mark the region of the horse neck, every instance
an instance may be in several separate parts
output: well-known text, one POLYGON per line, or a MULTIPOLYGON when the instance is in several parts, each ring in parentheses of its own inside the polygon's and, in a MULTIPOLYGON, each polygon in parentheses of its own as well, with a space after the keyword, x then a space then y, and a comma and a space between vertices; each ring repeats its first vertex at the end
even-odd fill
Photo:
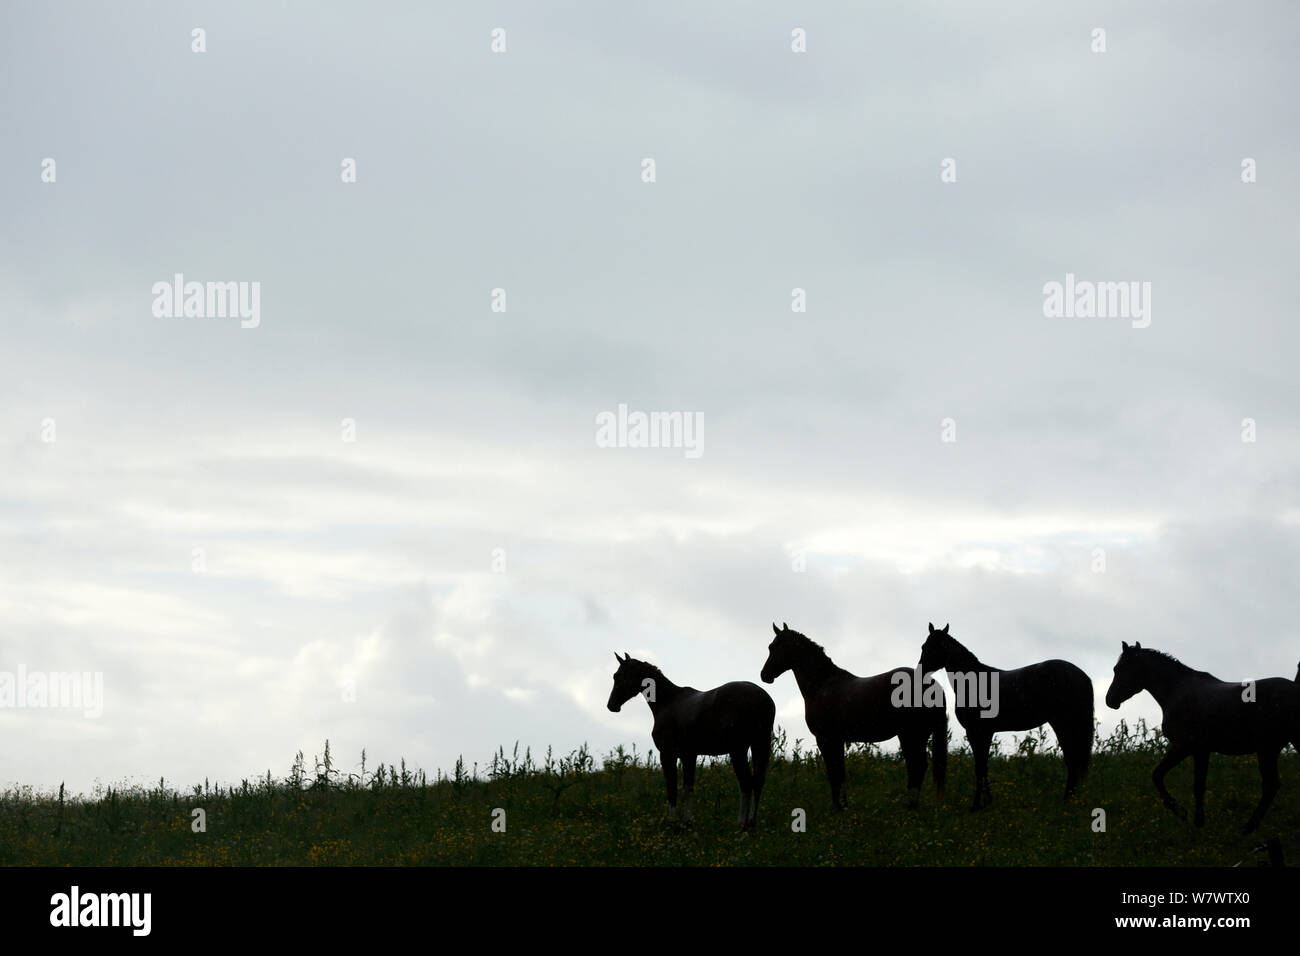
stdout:
POLYGON ((947 657, 946 670, 966 673, 997 670, 997 669, 980 661, 971 651, 959 642, 954 639, 951 642, 951 648, 947 657))
POLYGON ((1199 674, 1180 662, 1156 655, 1152 653, 1144 663, 1143 673, 1144 677, 1144 687, 1157 701, 1163 707, 1176 688, 1196 678, 1199 674))
POLYGON ((646 699, 653 714, 657 717, 661 709, 666 706, 679 696, 683 688, 675 684, 660 672, 659 674, 648 674, 655 681, 654 700, 646 699))
POLYGON ((809 649, 791 669, 802 694, 806 698, 812 696, 827 679, 837 674, 845 672, 831 661, 828 655, 813 648, 809 649))

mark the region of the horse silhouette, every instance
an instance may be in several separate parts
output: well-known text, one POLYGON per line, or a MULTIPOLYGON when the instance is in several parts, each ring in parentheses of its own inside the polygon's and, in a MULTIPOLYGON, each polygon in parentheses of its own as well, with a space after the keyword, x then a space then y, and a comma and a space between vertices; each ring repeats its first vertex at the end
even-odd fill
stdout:
POLYGON ((685 820, 692 819, 697 756, 706 755, 730 755, 741 793, 738 825, 746 829, 756 826, 757 810, 770 756, 775 712, 774 701, 762 688, 748 681, 731 682, 706 691, 674 685, 656 665, 630 658, 625 652, 613 677, 613 686, 607 707, 615 713, 638 692, 645 696, 654 718, 652 738, 661 755, 670 813, 677 815, 677 760, 681 759, 685 788, 685 820), (753 752, 753 769, 751 774, 749 751, 753 752))
POLYGON ((921 652, 920 669, 925 675, 946 668, 955 693, 955 715, 965 730, 975 759, 976 781, 972 812, 992 803, 988 782, 988 759, 994 733, 1005 731, 1026 731, 1048 724, 1053 728, 1066 763, 1067 777, 1064 796, 1068 799, 1088 770, 1094 733, 1092 682, 1080 668, 1064 660, 1050 660, 1011 670, 1003 670, 983 663, 949 633, 949 624, 938 630, 931 624, 921 652))
POLYGON ((909 804, 916 807, 927 767, 926 744, 933 737, 932 752, 937 796, 942 800, 946 776, 947 754, 947 711, 941 687, 932 681, 929 689, 933 703, 929 706, 897 706, 895 689, 917 677, 911 668, 902 667, 869 677, 859 677, 834 664, 822 647, 784 623, 781 629, 772 624, 775 637, 769 646, 769 655, 761 671, 761 679, 768 684, 790 669, 805 700, 805 720, 823 755, 831 791, 832 805, 838 810, 848 806, 843 789, 845 778, 845 745, 850 742, 881 742, 897 737, 907 767, 909 804))
POLYGON ((1196 671, 1164 652, 1122 642, 1122 649, 1105 702, 1113 710, 1144 689, 1150 692, 1162 709, 1162 731, 1170 746, 1152 773, 1154 784, 1166 807, 1184 819, 1187 811, 1174 800, 1163 783, 1166 773, 1190 755, 1194 757, 1195 826, 1204 826, 1204 798, 1210 753, 1230 755, 1256 754, 1262 781, 1261 799, 1243 831, 1249 833, 1256 830, 1280 787, 1277 757, 1290 741, 1300 750, 1300 686, 1285 677, 1243 682, 1225 682, 1206 672, 1196 671))

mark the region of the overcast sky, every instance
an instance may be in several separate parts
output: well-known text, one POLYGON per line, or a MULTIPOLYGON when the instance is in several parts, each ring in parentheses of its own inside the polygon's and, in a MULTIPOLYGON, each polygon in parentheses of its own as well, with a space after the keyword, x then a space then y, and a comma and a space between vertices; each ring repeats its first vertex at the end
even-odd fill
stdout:
MULTIPOLYGON (((1092 676, 1102 728, 1160 712, 1146 693, 1113 712, 1102 701, 1122 639, 1156 647, 1229 680, 1295 673, 1300 654, 1300 430, 1297 390, 1298 10, 1293 3, 991 4, 593 3, 346 4, 4 3, 0 17, 0 671, 103 673, 103 716, 68 708, 0 708, 1 782, 89 790, 97 780, 239 780, 330 747, 343 766, 403 758, 430 771, 511 747, 650 745, 647 708, 605 711, 616 649, 657 662, 678 684, 758 680, 773 619, 805 632, 855 674, 914 664, 931 620, 997 667, 1066 657, 1092 676), (1150 283, 1149 320, 1044 316, 1045 283, 1078 280, 1150 283), (701 417, 701 450, 597 446, 596 417, 621 406, 701 417), (260 319, 155 315, 155 282, 260 282, 260 319)), ((770 688, 790 737, 809 737, 795 680, 786 674, 770 688)))

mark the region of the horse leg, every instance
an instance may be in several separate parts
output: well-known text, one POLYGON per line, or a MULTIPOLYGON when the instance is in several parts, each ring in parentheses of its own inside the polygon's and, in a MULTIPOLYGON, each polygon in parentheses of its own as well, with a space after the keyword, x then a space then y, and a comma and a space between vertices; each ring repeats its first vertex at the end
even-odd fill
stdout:
POLYGON ((1194 824, 1198 827, 1204 826, 1204 796, 1206 787, 1209 759, 1209 751, 1201 750, 1194 753, 1194 824))
POLYGON ((676 753, 661 752, 661 760, 663 767, 668 801, 670 809, 670 818, 676 818, 677 793, 677 757, 676 753))
POLYGON ((753 794, 749 818, 749 825, 756 826, 757 821, 757 810, 762 789, 764 785, 766 772, 770 757, 771 739, 769 730, 766 736, 755 742, 753 749, 753 794))
POLYGON ((948 755, 947 751, 948 739, 948 722, 945 710, 940 709, 935 725, 928 734, 931 740, 931 754, 937 799, 940 805, 945 802, 946 775, 948 755))
POLYGON ((974 756, 976 778, 974 799, 970 810, 974 812, 991 803, 991 794, 988 790, 987 778, 989 757, 992 736, 972 735, 968 733, 968 740, 974 756))
POLYGON ((1079 770, 1080 758, 1075 737, 1063 731, 1061 724, 1049 722, 1058 741, 1067 770, 1067 779, 1064 794, 1064 799, 1068 800, 1076 789, 1080 776, 1079 770))
POLYGON ((685 792, 683 821, 689 823, 693 821, 693 803, 697 754, 683 754, 682 758, 683 780, 685 792))
POLYGON ((1280 783, 1277 764, 1278 758, 1278 751, 1261 751, 1258 755, 1259 766, 1262 779, 1262 792, 1260 802, 1247 824, 1243 832, 1249 833, 1257 829, 1265 813, 1269 807, 1280 787, 1280 783))
POLYGON ((748 825, 753 784, 753 780, 750 770, 748 758, 748 747, 744 747, 731 754, 733 769, 736 775, 741 793, 741 799, 738 820, 738 825, 743 828, 748 825))
POLYGON ((1152 776, 1156 788, 1162 799, 1165 806, 1181 818, 1186 819, 1186 810, 1177 804, 1164 785, 1164 779, 1169 770, 1176 766, 1188 755, 1188 751, 1176 746, 1171 746, 1153 771, 1152 776))
POLYGON ((900 735, 900 745, 907 768, 908 782, 908 808, 915 809, 919 805, 920 791, 927 767, 926 740, 927 735, 915 736, 910 735, 904 736, 900 735))
POLYGON ((831 791, 833 808, 837 810, 846 809, 847 801, 843 791, 843 786, 845 778, 845 745, 843 741, 818 738, 817 740, 827 771, 831 791))

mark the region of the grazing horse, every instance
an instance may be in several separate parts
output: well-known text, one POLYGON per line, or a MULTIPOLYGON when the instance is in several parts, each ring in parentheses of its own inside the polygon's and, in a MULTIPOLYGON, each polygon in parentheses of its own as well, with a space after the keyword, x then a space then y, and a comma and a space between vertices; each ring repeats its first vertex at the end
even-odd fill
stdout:
POLYGON ((992 802, 988 782, 988 759, 994 733, 1005 731, 1027 731, 1049 723, 1056 735, 1068 770, 1064 796, 1068 799, 1088 770, 1094 733, 1092 682, 1080 668, 1064 660, 1050 660, 1007 671, 980 662, 977 657, 949 634, 949 624, 938 630, 930 623, 928 636, 922 647, 920 670, 926 674, 946 668, 953 686, 956 717, 965 730, 975 759, 976 783, 972 812, 992 802))
POLYGON ((670 810, 675 816, 677 809, 677 760, 682 762, 685 791, 685 820, 691 820, 697 757, 701 755, 730 755, 741 793, 738 823, 743 829, 756 826, 758 805, 770 756, 775 712, 774 701, 762 688, 748 681, 731 682, 706 691, 675 685, 656 666, 631 658, 625 652, 613 677, 612 690, 607 707, 615 713, 638 692, 645 696, 654 717, 652 738, 661 755, 670 810), (748 753, 753 750, 753 769, 751 774, 748 753))
POLYGON ((1300 686, 1284 677, 1242 682, 1223 681, 1204 671, 1195 671, 1164 652, 1122 642, 1122 649, 1105 702, 1112 710, 1143 690, 1149 691, 1163 710, 1162 732, 1169 742, 1168 750, 1153 772, 1153 782, 1166 807, 1185 820, 1187 812, 1171 796, 1163 783, 1166 773, 1190 755, 1194 757, 1195 826, 1204 826, 1204 797, 1210 752, 1228 755, 1256 754, 1262 781, 1262 796, 1243 832, 1250 833, 1257 828, 1280 787, 1277 756, 1290 741, 1300 750, 1300 686))
POLYGON ((859 677, 835 665, 822 647, 784 623, 780 630, 772 623, 775 638, 769 646, 769 655, 761 671, 761 679, 769 684, 786 671, 791 669, 805 701, 805 720, 823 755, 835 810, 848 806, 843 787, 845 776, 845 744, 852 742, 879 742, 898 737, 907 769, 909 806, 916 807, 927 767, 926 744, 931 738, 936 793, 943 800, 947 760, 947 710, 941 687, 932 681, 924 697, 929 704, 899 705, 900 694, 895 692, 904 685, 910 686, 916 676, 913 669, 902 667, 869 677, 859 677))

